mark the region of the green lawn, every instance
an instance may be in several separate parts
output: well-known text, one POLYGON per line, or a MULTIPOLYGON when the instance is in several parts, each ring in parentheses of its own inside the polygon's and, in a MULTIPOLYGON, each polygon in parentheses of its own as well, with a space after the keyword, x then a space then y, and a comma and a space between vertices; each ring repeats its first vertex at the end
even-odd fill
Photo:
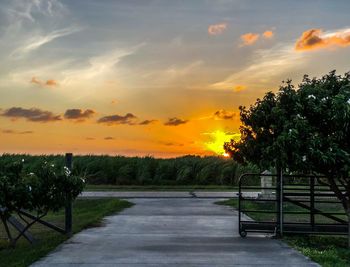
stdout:
MULTIPOLYGON (((291 246, 321 265, 327 267, 346 267, 350 266, 350 249, 347 248, 347 238, 342 236, 327 236, 305 235, 289 235, 282 238, 291 246)), ((248 213, 247 215, 253 219, 258 221, 263 220, 273 220, 273 214, 248 213)), ((274 209, 270 203, 263 203, 259 205, 252 202, 246 202, 246 208, 253 209, 274 209)), ((229 199, 231 200, 222 201, 215 203, 221 205, 227 205, 236 208, 238 207, 238 199, 229 199)), ((297 221, 304 221, 306 216, 294 215, 294 218, 288 218, 297 221)), ((294 210, 299 208, 289 206, 286 210, 294 210)), ((331 206, 326 208, 332 208, 331 206)))
MULTIPOLYGON (((40 240, 34 245, 30 245, 26 240, 22 239, 18 241, 16 248, 13 249, 8 247, 7 241, 3 239, 0 240, 0 267, 13 267, 28 266, 42 257, 54 249, 61 243, 67 239, 67 237, 54 231, 42 226, 36 225, 31 231, 34 236, 40 240)), ((125 200, 111 199, 77 199, 73 206, 73 232, 76 233, 86 228, 99 226, 103 217, 120 211, 133 205, 125 200)), ((59 225, 63 225, 64 219, 64 215, 63 211, 56 213, 51 213, 46 216, 45 219, 46 220, 59 225)), ((3 226, 4 225, 0 224, 0 237, 5 237, 3 226)))
POLYGON ((171 186, 167 185, 147 185, 143 186, 133 185, 127 186, 107 185, 86 185, 85 191, 196 191, 238 191, 237 187, 231 186, 209 185, 175 185, 171 186))

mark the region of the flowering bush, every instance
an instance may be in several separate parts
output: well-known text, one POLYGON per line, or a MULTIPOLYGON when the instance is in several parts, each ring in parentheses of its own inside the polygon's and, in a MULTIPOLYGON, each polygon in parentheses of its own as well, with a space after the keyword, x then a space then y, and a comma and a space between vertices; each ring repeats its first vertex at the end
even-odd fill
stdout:
POLYGON ((3 213, 8 214, 21 209, 38 212, 36 214, 45 214, 49 211, 56 211, 65 206, 66 202, 77 197, 82 192, 85 180, 80 177, 72 174, 67 167, 59 168, 50 163, 45 162, 38 166, 34 172, 28 173, 24 172, 24 161, 0 166, 0 207, 3 213))

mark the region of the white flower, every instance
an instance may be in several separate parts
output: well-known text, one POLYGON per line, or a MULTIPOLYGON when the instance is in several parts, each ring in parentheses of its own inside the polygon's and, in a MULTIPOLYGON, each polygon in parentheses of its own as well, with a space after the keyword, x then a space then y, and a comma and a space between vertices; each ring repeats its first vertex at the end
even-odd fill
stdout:
POLYGON ((53 164, 51 164, 51 167, 55 167, 55 165, 53 164))
POLYGON ((28 190, 31 192, 32 191, 32 187, 30 186, 28 186, 28 190))
POLYGON ((309 99, 315 99, 317 98, 313 95, 309 95, 308 98, 309 99))
POLYGON ((64 170, 66 176, 70 176, 71 172, 68 167, 66 167, 65 165, 64 170))
POLYGON ((302 157, 302 161, 305 162, 306 160, 306 156, 305 155, 302 157))
POLYGON ((289 133, 292 133, 292 129, 289 129, 289 133))
POLYGON ((23 162, 26 160, 22 159, 22 163, 23 162))
POLYGON ((350 99, 348 99, 347 103, 350 104, 350 99))
POLYGON ((35 174, 32 172, 28 174, 31 176, 33 176, 35 174))
POLYGON ((85 183, 86 182, 84 178, 81 178, 82 182, 85 183))

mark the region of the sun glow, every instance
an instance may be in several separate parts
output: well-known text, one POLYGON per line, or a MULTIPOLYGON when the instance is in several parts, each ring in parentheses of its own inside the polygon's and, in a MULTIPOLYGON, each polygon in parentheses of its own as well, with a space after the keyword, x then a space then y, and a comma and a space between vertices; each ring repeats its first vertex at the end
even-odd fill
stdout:
POLYGON ((230 154, 225 152, 223 153, 223 157, 227 157, 226 158, 230 157, 230 154))
POLYGON ((229 154, 225 152, 224 148, 224 144, 225 142, 229 142, 231 139, 235 140, 239 140, 241 134, 237 133, 224 132, 220 130, 217 130, 217 131, 209 133, 205 133, 210 136, 210 141, 206 142, 204 147, 208 150, 213 152, 218 155, 221 155, 225 157, 229 157, 229 154))

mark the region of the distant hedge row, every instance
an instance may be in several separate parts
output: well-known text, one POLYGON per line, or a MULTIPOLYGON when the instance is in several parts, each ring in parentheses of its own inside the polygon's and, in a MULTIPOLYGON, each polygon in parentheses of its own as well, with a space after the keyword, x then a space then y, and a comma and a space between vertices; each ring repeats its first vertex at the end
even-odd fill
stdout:
MULTIPOLYGON (((237 185, 239 176, 245 172, 258 172, 257 168, 251 165, 243 166, 230 159, 219 157, 208 157, 190 156, 168 159, 158 159, 150 157, 100 156, 88 155, 86 156, 74 156, 73 161, 73 173, 80 175, 85 175, 88 184, 132 185, 237 185)), ((51 156, 9 155, 11 154, 5 154, 0 157, 0 164, 24 159, 26 171, 30 172, 34 170, 44 161, 54 164, 64 165, 64 156, 57 155, 51 156)))

